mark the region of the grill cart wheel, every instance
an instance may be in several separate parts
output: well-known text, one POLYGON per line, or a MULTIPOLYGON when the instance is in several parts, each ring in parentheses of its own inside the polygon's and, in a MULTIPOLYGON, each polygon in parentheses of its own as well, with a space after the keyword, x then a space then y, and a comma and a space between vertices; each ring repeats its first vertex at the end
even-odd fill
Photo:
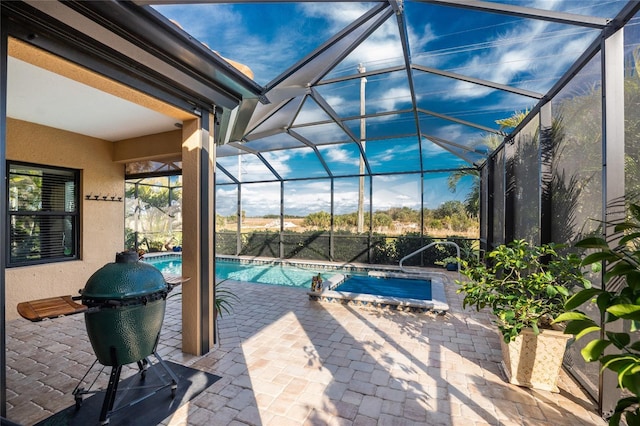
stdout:
POLYGON ((141 381, 144 381, 146 377, 147 371, 149 367, 149 364, 145 358, 144 360, 140 361, 137 362, 140 371, 140 375, 141 381))
POLYGON ((81 408, 83 401, 82 393, 84 392, 84 388, 80 387, 82 388, 78 388, 78 393, 74 395, 75 402, 75 406, 76 410, 79 410, 81 408))

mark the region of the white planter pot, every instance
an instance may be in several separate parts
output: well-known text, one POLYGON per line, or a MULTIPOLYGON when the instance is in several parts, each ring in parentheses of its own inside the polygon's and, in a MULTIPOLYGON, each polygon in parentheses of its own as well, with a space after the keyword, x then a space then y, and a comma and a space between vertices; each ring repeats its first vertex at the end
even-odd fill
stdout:
POLYGON ((515 340, 507 344, 501 339, 503 360, 502 366, 510 383, 526 387, 554 392, 559 392, 557 385, 558 377, 562 364, 567 342, 572 336, 553 330, 543 330, 537 335, 530 329, 525 329, 515 340))

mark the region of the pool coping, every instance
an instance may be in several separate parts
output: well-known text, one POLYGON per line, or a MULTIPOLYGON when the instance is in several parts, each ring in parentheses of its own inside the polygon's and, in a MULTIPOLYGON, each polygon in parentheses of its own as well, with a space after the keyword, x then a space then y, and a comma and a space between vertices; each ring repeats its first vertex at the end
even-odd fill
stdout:
POLYGON ((333 290, 346 279, 343 274, 338 274, 327 279, 325 287, 321 292, 307 291, 310 300, 319 302, 332 303, 362 307, 368 307, 418 313, 432 312, 442 314, 449 310, 449 306, 446 300, 444 282, 449 280, 446 274, 432 272, 417 274, 410 274, 399 272, 389 272, 371 271, 375 273, 369 276, 385 276, 399 278, 418 279, 431 279, 431 300, 425 300, 374 295, 333 290))

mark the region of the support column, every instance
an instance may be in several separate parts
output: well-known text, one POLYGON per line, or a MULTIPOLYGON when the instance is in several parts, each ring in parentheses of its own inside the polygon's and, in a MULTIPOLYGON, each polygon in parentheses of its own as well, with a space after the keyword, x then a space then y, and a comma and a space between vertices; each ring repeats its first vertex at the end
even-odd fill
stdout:
POLYGON ((242 250, 242 184, 238 182, 237 187, 237 197, 236 218, 237 222, 236 227, 236 255, 240 255, 242 250))
POLYGON ((369 228, 367 244, 368 248, 368 256, 367 263, 372 263, 373 255, 373 248, 372 246, 373 234, 373 177, 374 176, 368 175, 369 185, 369 228))
POLYGON ((515 230, 514 210, 516 201, 515 168, 514 164, 516 153, 515 141, 511 140, 506 143, 504 149, 504 204, 503 225, 504 229, 503 233, 504 237, 504 243, 509 243, 514 240, 515 230))
MULTIPOLYGON (((540 164, 539 173, 539 210, 540 214, 539 219, 539 244, 547 244, 552 242, 552 225, 553 221, 552 212, 552 186, 553 172, 552 167, 554 143, 552 131, 552 118, 551 103, 549 102, 541 107, 539 115, 539 122, 540 126, 539 137, 539 151, 538 155, 540 164)), ((564 241, 558 241, 562 243, 567 243, 564 241)))
MULTIPOLYGON (((6 141, 7 85, 8 25, 7 19, 2 15, 0 26, 0 176, 4 181, 6 174, 6 141)), ((6 419, 6 327, 5 314, 6 310, 5 285, 5 275, 8 237, 6 235, 7 241, 3 241, 0 245, 0 416, 6 419)), ((0 228, 4 235, 7 228, 7 205, 6 182, 0 186, 0 228)))
POLYGON ((284 259, 285 248, 284 233, 285 229, 284 224, 285 220, 284 215, 285 215, 284 206, 284 182, 282 179, 280 182, 280 218, 279 225, 278 248, 278 253, 280 259, 284 259))
POLYGON ((486 191, 483 191, 482 179, 481 182, 480 197, 481 213, 486 211, 486 233, 484 245, 482 247, 482 234, 481 237, 481 249, 485 252, 492 250, 494 247, 495 236, 494 235, 494 214, 495 216, 494 201, 495 196, 494 189, 495 167, 495 157, 489 157, 482 171, 482 176, 486 181, 486 191), (486 203, 486 208, 481 207, 486 203), (485 194, 483 198, 483 193, 485 194))
MULTIPOLYGON (((603 41, 602 50, 603 124, 602 168, 603 172, 603 221, 610 223, 624 218, 624 210, 611 208, 612 203, 624 197, 625 193, 624 153, 625 143, 624 88, 624 38, 623 29, 622 28, 603 41)), ((613 411, 620 394, 617 388, 617 375, 609 370, 605 370, 600 377, 598 395, 599 405, 603 413, 608 413, 613 411)), ((618 321, 606 325, 606 331, 615 332, 622 331, 623 324, 618 321)), ((614 232, 613 226, 607 226, 605 230, 605 238, 609 238, 614 232)), ((617 241, 609 243, 616 245, 617 241)))
POLYGON ((335 241, 335 229, 334 231, 335 223, 335 200, 334 196, 335 186, 335 180, 333 176, 330 177, 330 230, 329 253, 329 261, 335 261, 334 251, 335 241))
POLYGON ((183 276, 192 278, 182 286, 182 326, 183 330, 182 347, 183 352, 198 355, 206 354, 213 348, 215 320, 214 288, 215 276, 215 235, 214 231, 215 219, 214 193, 215 187, 215 170, 214 115, 202 110, 200 119, 183 123, 183 140, 182 159, 183 181, 183 276))

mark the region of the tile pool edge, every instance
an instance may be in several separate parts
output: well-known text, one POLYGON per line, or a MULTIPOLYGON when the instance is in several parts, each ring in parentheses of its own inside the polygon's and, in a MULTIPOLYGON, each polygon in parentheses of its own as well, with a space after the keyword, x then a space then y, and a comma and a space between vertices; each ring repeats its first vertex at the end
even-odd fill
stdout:
POLYGON ((432 300, 408 299, 338 291, 326 289, 321 292, 308 291, 309 300, 328 303, 338 303, 346 305, 387 309, 418 313, 425 313, 429 312, 438 313, 444 313, 449 310, 449 306, 446 301, 443 277, 433 274, 420 277, 431 279, 431 284, 432 300))

